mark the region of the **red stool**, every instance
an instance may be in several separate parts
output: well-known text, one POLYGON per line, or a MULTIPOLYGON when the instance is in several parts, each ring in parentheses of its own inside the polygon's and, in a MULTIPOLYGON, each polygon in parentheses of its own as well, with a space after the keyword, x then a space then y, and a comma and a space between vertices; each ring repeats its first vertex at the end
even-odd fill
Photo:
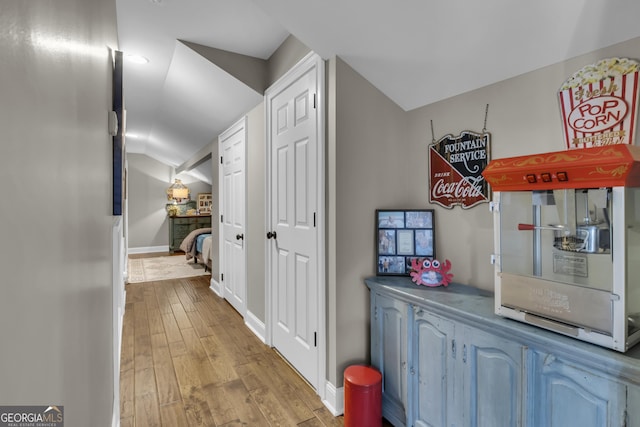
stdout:
POLYGON ((346 368, 344 372, 344 427, 382 427, 382 422, 381 404, 382 402, 382 374, 372 367, 354 365, 346 368))

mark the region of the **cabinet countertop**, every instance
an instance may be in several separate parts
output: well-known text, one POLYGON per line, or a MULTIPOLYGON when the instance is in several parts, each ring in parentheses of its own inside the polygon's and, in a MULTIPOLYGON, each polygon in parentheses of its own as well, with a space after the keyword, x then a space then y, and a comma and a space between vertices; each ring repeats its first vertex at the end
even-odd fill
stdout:
POLYGON ((408 303, 421 306, 437 314, 458 318, 471 326, 482 329, 511 340, 518 341, 537 350, 554 354, 561 354, 580 363, 585 363, 618 378, 640 385, 640 343, 624 354, 527 324, 495 315, 493 293, 466 285, 452 283, 445 287, 428 287, 415 285, 409 277, 393 276, 375 276, 364 279, 366 284, 372 291, 382 291, 408 303))

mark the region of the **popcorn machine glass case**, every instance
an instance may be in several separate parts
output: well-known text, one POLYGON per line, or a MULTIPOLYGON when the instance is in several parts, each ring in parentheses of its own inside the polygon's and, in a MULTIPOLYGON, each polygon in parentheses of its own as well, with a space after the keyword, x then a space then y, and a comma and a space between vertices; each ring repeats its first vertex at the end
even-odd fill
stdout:
POLYGON ((640 340, 640 147, 626 145, 614 145, 494 160, 488 165, 483 174, 494 190, 494 200, 491 205, 494 212, 495 248, 495 312, 499 315, 534 325, 619 351, 624 352, 640 340))

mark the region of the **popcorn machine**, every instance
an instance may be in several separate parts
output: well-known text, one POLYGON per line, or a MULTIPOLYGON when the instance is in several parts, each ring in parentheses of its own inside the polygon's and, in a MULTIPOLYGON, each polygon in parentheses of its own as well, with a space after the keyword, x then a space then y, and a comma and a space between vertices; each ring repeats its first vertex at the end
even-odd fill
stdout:
POLYGON ((482 173, 494 190, 494 201, 490 204, 494 215, 495 251, 495 312, 499 315, 554 331, 605 347, 624 352, 640 340, 640 147, 621 144, 492 160, 482 173))

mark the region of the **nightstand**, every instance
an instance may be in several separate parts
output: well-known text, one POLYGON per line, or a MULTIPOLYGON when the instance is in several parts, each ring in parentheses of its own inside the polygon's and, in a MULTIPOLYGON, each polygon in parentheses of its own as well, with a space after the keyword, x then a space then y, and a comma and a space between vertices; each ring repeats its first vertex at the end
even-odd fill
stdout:
POLYGON ((179 216, 169 217, 169 251, 172 253, 178 250, 180 245, 184 239, 190 232, 199 228, 206 228, 211 227, 211 215, 191 215, 189 216, 179 216))

